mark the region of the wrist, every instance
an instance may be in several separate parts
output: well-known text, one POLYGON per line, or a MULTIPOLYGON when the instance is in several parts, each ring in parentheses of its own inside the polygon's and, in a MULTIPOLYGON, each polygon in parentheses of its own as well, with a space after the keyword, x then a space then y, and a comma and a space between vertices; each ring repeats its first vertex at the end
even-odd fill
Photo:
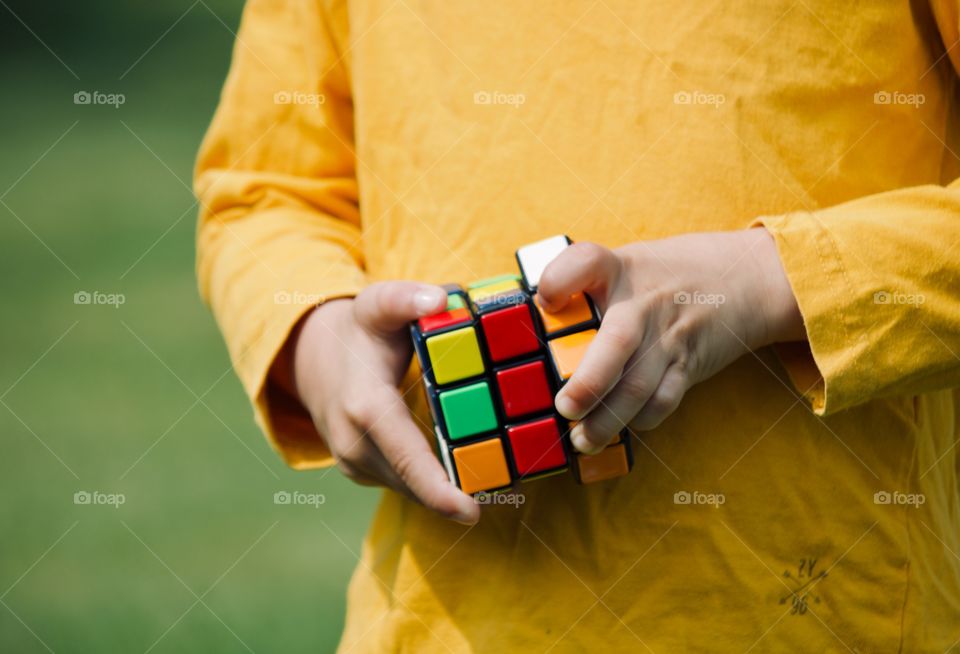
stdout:
POLYGON ((338 333, 340 323, 352 314, 352 297, 328 301, 314 308, 302 319, 291 346, 291 382, 295 395, 302 405, 312 414, 316 411, 312 405, 319 399, 318 384, 323 349, 329 350, 328 344, 338 333))
POLYGON ((758 270, 756 302, 754 306, 758 307, 763 326, 759 332, 761 336, 758 343, 752 344, 753 349, 776 343, 806 340, 806 333, 797 301, 780 258, 774 238, 765 228, 755 228, 747 231, 752 233, 751 238, 756 239, 752 244, 751 251, 758 270))

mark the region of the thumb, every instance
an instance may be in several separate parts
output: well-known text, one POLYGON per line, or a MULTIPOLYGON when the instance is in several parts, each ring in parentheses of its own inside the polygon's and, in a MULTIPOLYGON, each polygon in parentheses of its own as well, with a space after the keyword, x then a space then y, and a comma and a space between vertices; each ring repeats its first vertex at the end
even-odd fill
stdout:
POLYGON ((579 292, 586 292, 602 304, 619 273, 620 263, 616 254, 607 248, 588 242, 581 242, 570 245, 546 266, 540 279, 538 290, 539 298, 544 309, 549 312, 562 310, 567 304, 571 296, 579 292))
POLYGON ((423 316, 437 313, 445 309, 447 302, 447 294, 443 287, 409 281, 388 281, 374 283, 365 289, 355 298, 354 305, 355 316, 360 325, 378 333, 387 334, 402 329, 409 322, 423 316))

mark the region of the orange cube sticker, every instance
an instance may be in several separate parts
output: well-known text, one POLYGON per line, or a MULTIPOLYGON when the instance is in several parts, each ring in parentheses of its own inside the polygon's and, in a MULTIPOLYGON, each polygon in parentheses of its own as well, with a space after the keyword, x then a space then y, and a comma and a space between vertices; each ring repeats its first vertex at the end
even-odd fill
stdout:
POLYGON ((629 472, 629 467, 624 444, 618 444, 607 448, 594 455, 577 455, 577 462, 580 479, 583 484, 601 481, 625 475, 629 472))
POLYGON ((469 494, 496 489, 509 485, 511 480, 501 442, 497 437, 483 441, 453 449, 453 456, 460 481, 460 486, 463 492, 469 494))
POLYGON ((549 348, 559 376, 563 380, 569 379, 573 374, 581 361, 589 345, 597 334, 596 328, 571 334, 549 341, 549 348))
POLYGON ((534 301, 543 323, 547 335, 593 320, 593 313, 583 293, 577 293, 570 297, 568 304, 561 310, 553 313, 547 312, 541 306, 538 295, 534 296, 534 301))

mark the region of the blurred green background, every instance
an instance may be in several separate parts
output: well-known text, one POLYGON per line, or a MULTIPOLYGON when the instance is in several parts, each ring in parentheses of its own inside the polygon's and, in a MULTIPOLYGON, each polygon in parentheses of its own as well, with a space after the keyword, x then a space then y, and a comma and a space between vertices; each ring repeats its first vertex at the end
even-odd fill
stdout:
POLYGON ((196 208, 189 186, 194 156, 214 108, 227 69, 242 2, 222 0, 152 2, 38 2, 0 0, 2 142, 0 146, 0 264, 3 356, 0 368, 0 491, 0 652, 270 652, 316 652, 334 649, 342 626, 345 590, 378 492, 353 486, 334 472, 293 473, 284 466, 258 431, 211 316, 198 298, 193 270, 196 208), (122 106, 74 104, 74 94, 85 91, 125 95, 122 106), (275 492, 323 494, 320 506, 274 504, 275 492), (75 304, 75 293, 123 294, 123 305, 75 304), (123 494, 123 505, 74 503, 77 492, 123 494))

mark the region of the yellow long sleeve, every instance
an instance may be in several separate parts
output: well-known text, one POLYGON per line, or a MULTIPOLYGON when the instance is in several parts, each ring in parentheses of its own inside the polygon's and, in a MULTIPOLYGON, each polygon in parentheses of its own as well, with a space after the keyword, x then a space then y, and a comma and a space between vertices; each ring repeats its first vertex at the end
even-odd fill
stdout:
MULTIPOLYGON (((772 232, 806 324, 809 343, 753 352, 689 391, 672 417, 637 441, 635 471, 617 481, 580 488, 561 475, 521 485, 522 505, 484 506, 481 522, 471 529, 448 523, 396 493, 385 491, 350 587, 342 647, 349 651, 777 651, 946 651, 960 638, 960 446, 960 189, 960 118, 957 93, 958 0, 860 3, 855 9, 829 0, 710 3, 695 1, 415 2, 411 0, 250 0, 223 98, 198 162, 197 189, 204 206, 198 237, 198 274, 260 422, 286 460, 299 469, 330 463, 309 418, 267 376, 292 327, 317 299, 353 295, 373 280, 467 281, 515 270, 514 249, 556 232, 613 246, 685 233, 740 229, 759 222, 772 232), (676 502, 676 496, 725 498, 721 505, 676 502)), ((424 425, 431 419, 421 393, 404 398, 424 425)))
POLYGON ((237 373, 254 403, 257 419, 287 461, 296 468, 327 463, 328 453, 306 414, 278 387, 268 387, 266 374, 298 318, 320 301, 357 294, 364 284, 353 145, 353 112, 347 68, 338 46, 326 25, 327 17, 314 4, 269 0, 254 0, 248 4, 238 36, 233 62, 220 104, 199 155, 195 185, 202 208, 197 240, 198 274, 202 295, 209 301, 225 338, 237 373))
POLYGON ((873 195, 821 210, 764 218, 761 222, 774 234, 778 250, 803 315, 816 370, 808 358, 791 356, 798 347, 792 346, 783 358, 799 391, 806 393, 817 414, 824 415, 878 398, 919 394, 960 385, 960 182, 946 187, 924 186, 873 195))

